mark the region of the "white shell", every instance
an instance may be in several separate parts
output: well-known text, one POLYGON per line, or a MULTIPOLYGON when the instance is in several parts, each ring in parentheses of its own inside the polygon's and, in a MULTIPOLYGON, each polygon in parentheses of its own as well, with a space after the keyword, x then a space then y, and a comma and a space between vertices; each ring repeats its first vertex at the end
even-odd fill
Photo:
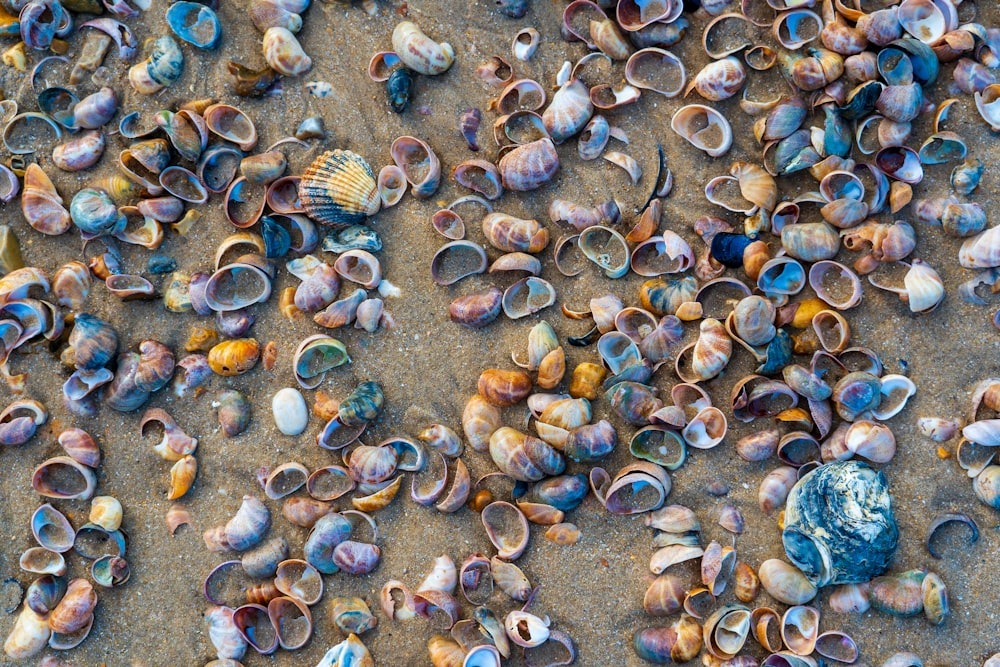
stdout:
POLYGON ((392 42, 393 50, 407 67, 419 73, 427 75, 436 75, 445 72, 454 62, 454 51, 451 45, 447 43, 438 43, 431 39, 414 23, 410 21, 404 21, 397 25, 392 34, 392 42))
POLYGON ((282 434, 294 436, 301 434, 306 428, 308 424, 308 409, 302 394, 295 388, 283 388, 276 393, 272 400, 272 409, 275 425, 282 434))

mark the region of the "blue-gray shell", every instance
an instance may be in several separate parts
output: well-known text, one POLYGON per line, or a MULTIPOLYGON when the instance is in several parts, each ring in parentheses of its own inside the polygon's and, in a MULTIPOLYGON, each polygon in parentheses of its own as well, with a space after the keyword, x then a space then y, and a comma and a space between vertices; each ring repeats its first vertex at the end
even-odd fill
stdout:
POLYGON ((893 513, 891 497, 885 475, 858 461, 844 461, 824 465, 803 477, 792 489, 787 498, 782 539, 788 558, 817 586, 867 581, 886 572, 897 545, 898 531, 893 513))

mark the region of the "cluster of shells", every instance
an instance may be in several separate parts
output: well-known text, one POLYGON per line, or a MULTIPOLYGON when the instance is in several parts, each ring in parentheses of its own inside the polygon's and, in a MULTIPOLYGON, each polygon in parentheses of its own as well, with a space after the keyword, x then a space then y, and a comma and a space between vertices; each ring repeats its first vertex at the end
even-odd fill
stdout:
MULTIPOLYGON (((32 512, 29 524, 37 545, 27 549, 20 555, 19 566, 24 571, 37 576, 24 591, 15 578, 5 580, 5 598, 12 606, 5 611, 10 614, 24 600, 13 627, 3 644, 5 655, 14 660, 28 658, 47 648, 57 651, 74 649, 85 641, 93 628, 98 597, 95 585, 105 589, 124 585, 130 579, 131 569, 126 557, 128 537, 122 529, 123 509, 121 503, 112 496, 95 496, 101 453, 97 443, 84 429, 70 428, 59 433, 58 442, 64 453, 45 460, 34 469, 31 485, 36 494, 50 500, 32 512), (88 520, 77 528, 51 501, 69 502, 75 500, 90 500, 88 520), (89 562, 89 577, 66 578, 70 551, 89 562)), ((49 412, 38 401, 23 399, 11 403, 0 415, 0 431, 3 443, 8 446, 25 445, 49 418, 49 412)))
MULTIPOLYGON (((569 665, 577 655, 571 638, 531 610, 534 588, 515 562, 529 546, 532 523, 559 546, 576 544, 581 532, 565 518, 591 494, 612 515, 640 514, 657 533, 643 609, 652 617, 682 614, 673 624, 639 631, 634 651, 649 662, 684 662, 706 650, 705 664, 757 665, 743 650, 751 633, 768 655, 762 665, 809 667, 812 654, 850 664, 860 657, 855 640, 837 631, 820 632, 820 609, 807 605, 823 585, 838 585, 828 600, 834 612, 877 610, 942 623, 948 612, 947 590, 939 575, 921 569, 885 574, 898 537, 889 502, 865 509, 875 563, 851 564, 848 542, 829 544, 829 527, 797 492, 824 474, 887 495, 885 477, 868 466, 889 463, 897 448, 889 421, 903 410, 917 387, 904 373, 887 373, 876 351, 855 345, 845 313, 862 302, 862 281, 897 294, 912 313, 930 313, 946 297, 942 279, 928 263, 913 257, 919 225, 875 217, 905 215, 961 239, 960 266, 980 271, 958 290, 967 301, 986 303, 978 289, 1000 281, 1000 230, 972 200, 985 166, 946 123, 957 97, 933 105, 924 92, 952 61, 955 95, 970 95, 988 126, 1000 131, 1000 31, 974 23, 974 4, 942 0, 905 0, 868 13, 849 3, 742 0, 738 12, 719 0, 701 2, 704 49, 713 61, 690 79, 672 48, 691 28, 681 0, 572 1, 563 11, 562 36, 591 51, 559 71, 554 95, 496 55, 475 72, 499 93, 489 104, 497 160, 469 159, 454 166, 453 179, 472 193, 433 213, 430 225, 449 241, 431 259, 432 280, 443 287, 484 271, 528 274, 505 289, 461 296, 450 305, 451 320, 478 329, 500 316, 522 319, 556 303, 555 288, 540 276, 551 233, 543 223, 493 210, 504 193, 542 189, 560 169, 559 146, 576 137, 581 160, 603 159, 621 168, 635 188, 644 172, 632 156, 606 147, 630 138, 606 118, 652 92, 668 98, 696 93, 710 103, 685 105, 672 114, 671 130, 713 159, 733 146, 733 126, 713 104, 739 94, 762 149, 760 164, 737 160, 704 186, 707 203, 745 218, 742 229, 719 217, 702 215, 692 225, 705 246, 697 253, 675 230, 660 229, 662 206, 674 183, 661 148, 652 189, 631 229, 618 231, 628 215, 614 199, 590 207, 553 197, 547 215, 565 233, 553 245, 553 265, 567 278, 584 272, 570 266, 576 252, 614 281, 632 272, 646 278, 632 307, 612 292, 562 314, 591 328, 562 345, 551 322, 533 326, 518 369, 485 369, 463 414, 461 430, 474 452, 488 452, 497 471, 472 482, 460 435, 443 423, 370 446, 359 439, 383 408, 382 388, 371 381, 313 411, 324 421, 316 445, 340 453, 341 462, 310 470, 294 460, 258 473, 263 491, 290 524, 309 531, 298 559, 281 536, 269 539, 271 509, 249 494, 231 519, 202 535, 209 551, 242 555, 216 566, 205 579, 206 621, 221 666, 237 664, 249 648, 264 655, 306 646, 313 634, 311 607, 323 599, 324 575, 371 573, 381 559, 374 513, 390 505, 410 471, 412 501, 445 513, 475 509, 498 555, 440 556, 414 593, 398 579, 384 584, 379 605, 390 620, 429 619, 451 634, 427 642, 434 666, 497 667, 520 646, 529 665, 569 665), (688 508, 667 504, 674 472, 694 453, 722 445, 730 424, 702 385, 721 377, 741 347, 761 366, 733 383, 729 412, 757 430, 734 445, 746 461, 781 461, 759 484, 759 508, 768 515, 789 503, 779 521, 789 561, 768 559, 755 571, 717 539, 702 547, 700 522, 688 508), (769 100, 753 100, 747 69, 782 75, 795 92, 769 100), (912 199, 928 166, 954 162, 949 195, 912 199), (483 207, 482 235, 501 255, 491 263, 456 209, 483 207), (780 178, 808 170, 816 189, 790 198, 778 187, 780 178), (621 440, 636 460, 611 473, 599 465, 621 440), (914 119, 933 112, 933 132, 917 147, 909 147, 914 119), (537 437, 503 422, 524 401, 537 437), (494 585, 523 608, 500 613, 489 607, 494 585), (752 608, 759 585, 789 609, 752 608), (689 586, 677 571, 700 558, 700 585, 689 586), (592 344, 598 356, 569 368, 568 357, 592 344), (842 247, 860 255, 852 268, 834 261, 842 247), (603 396, 610 419, 593 419, 603 396), (474 610, 464 619, 457 587, 474 610), (739 604, 719 603, 731 586, 739 604), (546 644, 558 657, 534 657, 546 644), (333 505, 353 492, 348 510, 333 505), (803 125, 821 111, 822 126, 803 125), (747 281, 722 274, 742 269, 747 281)), ((13 159, 0 168, 0 201, 19 199, 24 218, 35 232, 56 237, 74 228, 104 252, 47 272, 24 264, 12 229, 0 226, 0 368, 12 392, 23 393, 27 377, 9 368, 27 343, 48 341, 71 373, 63 386, 64 410, 77 418, 93 417, 101 406, 132 413, 169 384, 178 398, 202 392, 213 375, 231 377, 276 364, 277 346, 249 337, 256 307, 269 301, 282 256, 300 253, 284 267, 302 283, 281 293, 279 308, 289 320, 310 312, 317 327, 377 330, 396 324, 382 300, 399 293, 381 274, 379 235, 363 223, 410 192, 418 200, 430 199, 441 185, 441 161, 425 140, 401 135, 388 150, 393 163, 376 173, 364 158, 343 148, 312 154, 324 128, 316 116, 259 154, 254 120, 237 107, 202 99, 149 116, 123 114, 115 134, 104 129, 120 110, 103 63, 114 44, 135 92, 153 96, 181 79, 185 46, 214 50, 223 33, 211 3, 175 2, 165 12, 171 35, 150 40, 144 60, 128 22, 140 14, 124 0, 26 0, 1 16, 5 35, 21 36, 2 60, 25 72, 32 53, 47 53, 29 71, 38 111, 2 101, 2 143, 13 159), (183 359, 156 339, 127 348, 112 324, 84 310, 95 279, 121 300, 156 298, 158 286, 125 266, 117 241, 156 251, 167 233, 190 234, 214 194, 235 231, 216 249, 211 269, 184 274, 169 257, 151 254, 147 273, 163 277, 163 308, 215 319, 190 335, 183 359), (58 138, 51 163, 64 172, 83 171, 99 163, 110 141, 128 140, 117 155, 119 174, 88 184, 66 199, 37 162, 30 128, 41 126, 58 138), (67 88, 47 83, 63 66, 73 26, 85 33, 67 88), (286 175, 291 152, 300 150, 311 163, 300 175, 286 175), (323 230, 322 250, 338 255, 332 266, 314 256, 323 230), (77 24, 70 12, 102 13, 112 14, 77 24), (341 280, 357 286, 342 298, 341 280)), ((82 644, 93 625, 97 596, 88 579, 63 580, 69 550, 90 561, 93 582, 109 588, 129 580, 120 502, 95 493, 100 450, 87 432, 73 428, 58 436, 66 454, 41 462, 31 480, 38 495, 64 501, 92 499, 88 522, 77 529, 50 503, 37 508, 30 522, 37 543, 20 558, 23 570, 40 576, 29 588, 4 651, 16 659, 82 644)), ((253 0, 248 15, 262 37, 263 68, 229 64, 238 96, 277 95, 281 79, 309 73, 313 63, 296 38, 309 0, 253 0)), ((439 76, 453 65, 456 51, 404 20, 368 67, 396 112, 406 111, 417 75, 439 76)), ((981 418, 980 407, 1000 413, 999 382, 981 383, 956 456, 984 504, 1000 509, 1000 466, 992 465, 999 419, 981 418)), ((143 413, 139 435, 158 424, 163 437, 153 450, 172 465, 167 500, 181 500, 196 483, 198 443, 162 408, 143 413)), ((327 652, 318 667, 375 664, 359 637, 378 623, 364 600, 339 596, 330 601, 334 623, 348 638, 327 652)), ((290 363, 301 389, 313 390, 350 358, 344 343, 321 332, 301 341, 290 363)), ((24 446, 49 416, 40 402, 22 398, 0 412, 0 445, 24 446)), ((308 428, 309 412, 299 389, 276 391, 271 410, 279 432, 296 437, 308 428)), ((249 424, 252 404, 242 393, 226 389, 213 402, 224 437, 237 437, 249 424)), ((540 46, 539 31, 526 27, 512 41, 514 61, 527 62, 540 46)), ((471 107, 459 117, 459 132, 474 153, 483 111, 471 107)), ((925 418, 920 427, 938 442, 955 436, 958 422, 925 418)), ((727 504, 718 523, 735 536, 743 531, 740 509, 727 504)), ((957 521, 979 531, 966 515, 947 514, 932 523, 928 551, 938 527, 957 521)), ((171 533, 191 519, 181 504, 166 512, 171 533)), ((921 665, 916 655, 896 654, 885 666, 921 665)), ((509 16, 523 16, 525 2, 501 2, 509 16)))

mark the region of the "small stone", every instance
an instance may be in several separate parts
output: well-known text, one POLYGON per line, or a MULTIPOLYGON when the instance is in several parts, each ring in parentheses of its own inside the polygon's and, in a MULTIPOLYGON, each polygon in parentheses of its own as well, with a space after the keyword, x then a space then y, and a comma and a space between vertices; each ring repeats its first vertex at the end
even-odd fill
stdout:
POLYGON ((299 391, 293 388, 285 388, 278 391, 272 399, 272 409, 275 425, 281 433, 292 436, 301 434, 307 426, 309 413, 304 399, 299 391))

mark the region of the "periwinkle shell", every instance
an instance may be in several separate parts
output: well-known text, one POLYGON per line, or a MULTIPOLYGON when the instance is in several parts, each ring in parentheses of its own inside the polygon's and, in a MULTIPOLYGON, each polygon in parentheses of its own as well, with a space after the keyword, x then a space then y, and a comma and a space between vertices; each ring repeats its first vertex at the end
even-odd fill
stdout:
POLYGON ((896 548, 899 535, 892 508, 892 501, 884 474, 858 461, 833 462, 818 468, 798 481, 789 494, 786 502, 785 523, 782 539, 787 556, 815 586, 835 584, 864 582, 882 574, 888 567, 896 548))

